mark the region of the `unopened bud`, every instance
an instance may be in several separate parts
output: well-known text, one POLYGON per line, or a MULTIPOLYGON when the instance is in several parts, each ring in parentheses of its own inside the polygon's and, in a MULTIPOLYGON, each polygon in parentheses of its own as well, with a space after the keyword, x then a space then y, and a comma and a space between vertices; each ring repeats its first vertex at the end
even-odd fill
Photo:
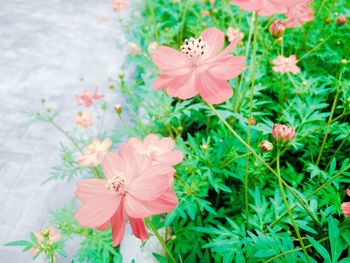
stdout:
POLYGON ((184 131, 183 130, 183 128, 184 127, 181 126, 177 127, 177 130, 180 132, 184 131))
POLYGON ((283 43, 283 38, 282 37, 278 37, 280 38, 276 39, 277 44, 282 45, 283 43))
POLYGON ((281 124, 275 124, 272 129, 272 135, 275 139, 276 141, 280 142, 280 141, 284 142, 288 142, 294 139, 296 134, 295 131, 294 127, 289 126, 281 124))
POLYGON ((201 148, 203 151, 207 151, 209 147, 207 144, 203 144, 202 143, 201 148))
POLYGON ((325 23, 328 24, 332 21, 331 20, 328 16, 325 20, 325 23))
POLYGON ((121 105, 120 104, 116 104, 114 107, 115 113, 119 115, 121 114, 123 110, 121 105))
POLYGON ((173 240, 175 240, 177 238, 176 235, 172 235, 171 238, 173 240))
POLYGON ((345 16, 339 16, 336 21, 336 24, 339 26, 341 26, 347 23, 347 17, 345 16))
POLYGON ((284 33, 286 28, 286 24, 282 21, 278 20, 276 21, 275 21, 270 25, 269 32, 270 32, 272 36, 277 37, 277 38, 282 36, 284 33))
POLYGON ((347 64, 347 60, 346 59, 342 59, 341 62, 342 64, 346 65, 347 64))
POLYGON ((273 148, 273 144, 270 142, 266 140, 263 140, 260 144, 259 146, 260 150, 265 151, 263 152, 268 152, 272 150, 273 148))
POLYGON ((246 118, 246 120, 249 124, 250 122, 250 125, 256 125, 256 121, 257 122, 255 118, 250 118, 252 119, 246 118))

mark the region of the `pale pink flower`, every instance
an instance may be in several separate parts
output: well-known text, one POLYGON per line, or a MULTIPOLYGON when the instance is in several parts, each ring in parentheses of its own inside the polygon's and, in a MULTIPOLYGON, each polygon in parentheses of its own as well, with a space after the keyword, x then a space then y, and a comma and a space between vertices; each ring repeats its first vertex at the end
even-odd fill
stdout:
POLYGON ((117 12, 128 8, 129 6, 128 2, 125 0, 112 0, 112 8, 113 12, 117 12))
POLYGON ((160 69, 160 75, 153 84, 153 88, 157 90, 163 89, 167 90, 168 95, 185 99, 191 98, 199 94, 207 103, 214 104, 219 104, 229 99, 233 94, 232 87, 226 82, 239 75, 245 68, 246 57, 242 56, 233 56, 229 54, 236 46, 240 38, 236 38, 227 48, 220 52, 224 44, 224 33, 215 28, 211 28, 204 31, 198 39, 185 40, 180 52, 172 48, 161 46, 157 48, 152 57, 153 61, 160 69))
MULTIPOLYGON (((344 216, 350 216, 350 202, 343 202, 341 205, 342 212, 344 216)), ((347 189, 346 191, 348 196, 350 196, 350 189, 347 189)))
POLYGON ((37 253, 39 253, 39 248, 38 247, 34 247, 30 249, 29 252, 32 256, 36 256, 37 253))
POLYGON ((278 141, 288 142, 294 139, 296 134, 295 131, 294 127, 281 124, 274 124, 272 128, 272 136, 276 139, 274 140, 278 141))
POLYGON ((140 45, 139 47, 136 43, 130 42, 129 41, 128 47, 128 51, 130 55, 135 56, 140 55, 142 50, 141 51, 140 45))
POLYGON ((131 145, 136 152, 149 156, 153 162, 167 164, 171 165, 175 165, 181 162, 183 158, 182 151, 174 150, 175 144, 174 140, 170 137, 164 138, 160 140, 157 136, 153 134, 148 134, 145 138, 143 142, 137 138, 133 138, 129 139, 128 144, 131 145))
POLYGON ((269 28, 269 32, 270 32, 272 36, 277 37, 281 37, 284 33, 286 29, 286 23, 284 21, 276 20, 271 24, 269 28))
POLYGON ((95 167, 100 164, 104 156, 108 151, 112 144, 112 142, 108 137, 101 142, 99 139, 94 139, 91 144, 87 146, 83 149, 84 155, 80 157, 79 158, 78 160, 81 165, 86 166, 90 166, 95 167))
POLYGON ((75 121, 77 125, 81 128, 88 128, 92 126, 93 124, 93 119, 91 114, 87 112, 79 112, 75 117, 75 121))
POLYGON ((59 240, 61 236, 60 237, 60 233, 57 230, 57 229, 52 226, 49 226, 48 228, 43 231, 39 233, 33 232, 37 239, 38 244, 41 245, 42 245, 45 239, 47 239, 47 241, 54 242, 59 240))
POLYGON ((79 182, 76 191, 76 195, 82 203, 82 207, 80 207, 75 215, 75 219, 84 227, 93 228, 103 231, 111 224, 112 230, 113 246, 117 246, 122 241, 124 234, 126 217, 128 216, 132 229, 136 237, 145 241, 148 237, 148 233, 142 218, 157 214, 167 213, 176 207, 178 201, 175 193, 170 186, 173 181, 173 175, 176 169, 164 164, 152 164, 152 160, 147 156, 136 153, 129 144, 122 144, 118 153, 107 153, 102 162, 102 167, 106 179, 89 179, 79 182))
POLYGON ((104 97, 104 95, 100 94, 98 94, 98 88, 97 86, 94 92, 95 93, 90 93, 92 92, 88 90, 84 90, 83 94, 81 95, 76 95, 76 100, 77 104, 81 106, 82 105, 86 107, 91 107, 93 103, 94 100, 98 100, 104 97))
POLYGON ((268 16, 278 14, 282 14, 287 12, 287 8, 294 5, 295 5, 306 0, 231 0, 231 3, 238 6, 243 9, 249 11, 256 11, 258 15, 263 16, 268 16))
POLYGON ((210 12, 206 9, 201 9, 201 14, 203 17, 207 17, 210 16, 210 12))
POLYGON ((286 14, 287 18, 284 22, 286 23, 287 27, 295 27, 302 26, 304 23, 309 22, 314 20, 314 11, 313 9, 308 7, 308 4, 312 2, 312 0, 305 0, 295 5, 288 7, 286 14))
POLYGON ((273 60, 274 68, 273 66, 273 71, 278 72, 283 74, 291 72, 290 73, 296 74, 300 72, 300 68, 297 65, 297 60, 295 55, 291 55, 290 57, 285 57, 280 55, 275 59, 273 60))
POLYGON ((242 40, 244 37, 244 33, 240 32, 240 30, 241 29, 237 28, 228 27, 226 32, 227 38, 228 36, 228 41, 231 42, 237 39, 242 40))
POLYGON ((153 54, 157 48, 158 46, 158 42, 156 41, 152 41, 148 46, 148 52, 149 54, 153 54))

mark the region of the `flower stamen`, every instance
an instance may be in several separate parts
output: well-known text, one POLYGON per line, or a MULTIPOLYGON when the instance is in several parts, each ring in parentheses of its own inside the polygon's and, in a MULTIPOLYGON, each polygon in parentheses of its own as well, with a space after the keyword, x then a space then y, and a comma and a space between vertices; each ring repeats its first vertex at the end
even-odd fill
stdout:
POLYGON ((208 48, 208 44, 202 40, 202 36, 197 39, 195 39, 191 37, 189 40, 187 39, 184 41, 184 45, 181 46, 181 53, 186 55, 192 58, 196 58, 203 55, 207 52, 208 48))
POLYGON ((123 177, 123 173, 119 172, 116 172, 114 177, 112 179, 108 179, 106 184, 105 187, 109 190, 113 192, 116 192, 120 194, 125 195, 126 191, 125 186, 125 178, 123 177))

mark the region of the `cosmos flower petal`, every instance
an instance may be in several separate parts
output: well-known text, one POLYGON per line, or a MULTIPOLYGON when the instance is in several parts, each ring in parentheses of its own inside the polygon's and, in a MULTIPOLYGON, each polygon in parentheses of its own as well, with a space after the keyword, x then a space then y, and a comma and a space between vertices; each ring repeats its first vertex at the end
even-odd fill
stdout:
POLYGON ((210 29, 206 29, 201 35, 203 41, 207 43, 209 48, 207 52, 204 57, 206 58, 210 58, 214 56, 219 53, 219 51, 223 48, 225 36, 223 32, 215 28, 208 28, 210 29))
POLYGON ((175 49, 164 46, 159 46, 153 54, 152 57, 153 62, 160 68, 163 70, 174 70, 186 68, 187 68, 189 73, 191 69, 189 58, 185 55, 182 54, 176 50, 175 49))
POLYGON ((227 100, 232 97, 233 93, 233 91, 229 84, 224 80, 220 80, 216 79, 209 74, 204 74, 200 76, 198 89, 201 96, 207 103, 212 104, 218 104, 223 102, 227 100))
POLYGON ((177 150, 173 150, 165 153, 158 156, 157 160, 162 163, 165 163, 171 165, 175 165, 179 163, 183 160, 183 154, 182 152, 177 150))
POLYGON ((136 237, 143 241, 147 240, 149 237, 147 229, 143 220, 144 219, 138 218, 129 217, 129 221, 133 232, 136 237))
POLYGON ((121 204, 116 212, 111 219, 112 232, 113 246, 118 246, 121 242, 124 236, 125 230, 125 221, 126 217, 125 212, 124 205, 122 202, 121 204))
POLYGON ((212 66, 209 70, 210 74, 214 77, 218 79, 224 80, 228 80, 236 77, 242 73, 245 68, 246 58, 243 56, 228 56, 224 58, 223 58, 217 62, 212 64, 212 66))

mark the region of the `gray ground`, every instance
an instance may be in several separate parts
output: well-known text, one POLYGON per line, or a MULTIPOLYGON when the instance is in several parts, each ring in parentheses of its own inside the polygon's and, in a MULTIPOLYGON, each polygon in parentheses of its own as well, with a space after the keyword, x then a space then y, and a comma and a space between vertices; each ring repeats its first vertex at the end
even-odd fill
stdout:
MULTIPOLYGON (((48 211, 58 208, 72 199, 75 185, 62 182, 52 182, 44 185, 40 185, 49 175, 51 167, 60 162, 58 142, 66 140, 55 130, 46 124, 30 121, 21 111, 40 108, 40 98, 46 98, 51 108, 64 108, 64 113, 60 121, 66 129, 73 126, 73 117, 79 109, 75 104, 74 95, 84 89, 99 86, 102 92, 107 92, 108 78, 117 75, 124 60, 125 50, 119 48, 126 45, 116 20, 120 14, 112 14, 110 0, 29 0, 0 1, 0 119, 1 123, 0 136, 0 262, 13 263, 30 262, 31 256, 27 253, 23 253, 17 248, 2 247, 5 242, 22 239, 28 239, 30 231, 38 231, 49 223, 48 211), (83 77, 84 81, 79 80, 83 77)), ((123 243, 126 250, 125 255, 130 254, 138 257, 135 246, 123 243)), ((114 114, 110 111, 108 123, 116 126, 114 114)), ((118 97, 109 95, 113 103, 118 103, 118 97)), ((139 262, 149 261, 145 259, 139 262)))

